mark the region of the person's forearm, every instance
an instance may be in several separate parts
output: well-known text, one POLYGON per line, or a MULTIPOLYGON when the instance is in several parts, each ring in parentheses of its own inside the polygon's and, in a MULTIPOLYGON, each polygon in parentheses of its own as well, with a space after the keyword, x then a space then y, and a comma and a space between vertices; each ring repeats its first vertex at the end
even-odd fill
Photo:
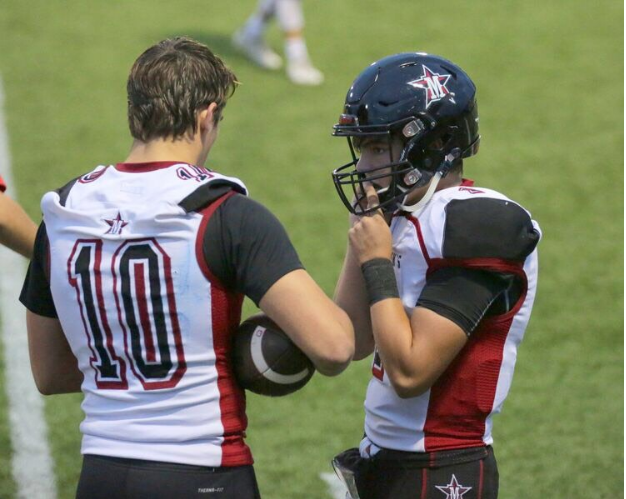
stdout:
POLYGON ((374 348, 374 339, 372 333, 372 325, 370 319, 368 298, 362 274, 359 266, 349 246, 348 248, 343 267, 336 286, 334 298, 335 303, 347 313, 354 326, 355 334, 355 360, 360 360, 370 355, 374 348))
POLYGON ((275 282, 259 301, 259 306, 290 338, 309 358, 320 373, 329 376, 337 375, 349 365, 354 353, 354 335, 352 325, 346 314, 335 305, 305 270, 299 269, 288 273, 275 282))
POLYGON ((448 319, 432 311, 422 307, 416 307, 409 318, 399 298, 388 298, 375 303, 371 308, 373 330, 377 347, 384 368, 397 394, 403 398, 419 396, 428 390, 445 370, 467 342, 467 336, 460 327, 448 319))
POLYGON ((0 198, 0 244, 4 245, 30 259, 33 253, 33 249, 37 228, 35 224, 26 213, 15 201, 1 193, 0 198))
POLYGON ((80 392, 83 379, 83 375, 78 366, 78 362, 71 349, 63 332, 60 322, 56 319, 39 315, 27 310, 26 315, 29 355, 33 377, 38 390, 44 395, 80 392))
POLYGON ((378 352, 385 370, 396 391, 401 395, 402 389, 415 384, 416 370, 416 364, 413 352, 413 335, 410 321, 399 298, 389 298, 376 303, 370 308, 373 334, 378 352))
POLYGON ((83 374, 73 365, 68 365, 66 369, 62 369, 58 376, 45 382, 35 380, 40 393, 44 395, 53 395, 60 394, 77 393, 81 392, 81 388, 83 380, 83 374))

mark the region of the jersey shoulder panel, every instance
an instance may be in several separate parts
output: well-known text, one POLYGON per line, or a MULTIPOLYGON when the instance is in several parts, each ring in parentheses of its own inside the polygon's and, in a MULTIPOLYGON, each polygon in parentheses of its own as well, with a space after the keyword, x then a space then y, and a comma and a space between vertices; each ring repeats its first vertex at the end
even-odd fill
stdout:
POLYGON ((473 199, 486 196, 507 199, 498 192, 486 189, 461 185, 447 188, 435 192, 433 196, 417 219, 411 217, 418 228, 423 241, 425 251, 430 259, 437 258, 447 258, 443 253, 442 254, 447 214, 446 210, 449 203, 454 200, 473 199))
POLYGON ((75 184, 79 179, 81 177, 76 177, 63 186, 59 188, 54 191, 59 197, 58 201, 61 206, 65 206, 68 197, 71 191, 75 184))
POLYGON ((58 195, 58 202, 61 206, 65 206, 72 190, 77 183, 82 184, 88 184, 100 178, 106 171, 108 167, 103 165, 99 165, 93 170, 74 178, 61 187, 51 191, 58 195))
POLYGON ((182 209, 187 213, 198 211, 212 203, 227 193, 232 190, 240 194, 246 195, 246 189, 240 184, 226 178, 218 178, 202 185, 186 196, 179 204, 182 209))
POLYGON ((482 195, 470 197, 464 196, 449 200, 445 206, 445 219, 441 252, 444 258, 457 259, 494 258, 515 261, 523 261, 535 248, 540 238, 540 234, 527 211, 516 203, 500 195, 495 198, 486 193, 482 195))

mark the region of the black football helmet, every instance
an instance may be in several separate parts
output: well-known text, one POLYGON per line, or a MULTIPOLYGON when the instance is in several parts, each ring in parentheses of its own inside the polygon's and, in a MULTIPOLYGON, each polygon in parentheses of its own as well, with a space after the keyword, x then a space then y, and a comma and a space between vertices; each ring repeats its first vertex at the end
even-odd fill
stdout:
MULTIPOLYGON (((466 73, 454 63, 434 55, 413 52, 393 55, 373 63, 356 78, 347 94, 343 113, 334 128, 333 136, 347 137, 353 161, 333 171, 333 180, 338 193, 348 210, 357 215, 363 215, 379 209, 389 213, 400 209, 411 211, 418 205, 406 206, 406 198, 410 192, 429 183, 437 175, 436 183, 458 162, 477 153, 480 139, 475 85, 466 73), (385 137, 390 141, 394 135, 400 137, 404 145, 398 161, 390 157, 390 163, 370 171, 367 176, 356 168, 358 160, 354 138, 385 137), (364 208, 360 202, 364 196, 363 182, 370 182, 377 188, 379 206, 364 208), (390 186, 383 188, 376 185, 376 179, 390 177, 390 186)), ((435 189, 431 186, 428 199, 435 189)))

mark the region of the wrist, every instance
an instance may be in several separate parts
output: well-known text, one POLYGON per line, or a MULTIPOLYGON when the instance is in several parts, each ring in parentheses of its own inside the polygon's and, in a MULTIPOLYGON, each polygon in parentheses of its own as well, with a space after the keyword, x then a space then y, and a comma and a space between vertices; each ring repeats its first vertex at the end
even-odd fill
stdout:
POLYGON ((373 258, 361 264, 361 269, 365 282, 370 306, 382 300, 389 298, 399 298, 399 294, 393 265, 390 259, 384 258, 373 258))

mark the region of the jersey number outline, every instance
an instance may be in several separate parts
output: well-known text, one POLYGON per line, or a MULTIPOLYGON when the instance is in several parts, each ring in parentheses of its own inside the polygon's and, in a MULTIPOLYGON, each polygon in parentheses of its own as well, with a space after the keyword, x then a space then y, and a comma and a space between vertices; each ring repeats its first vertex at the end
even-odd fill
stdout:
POLYGON ((372 375, 377 379, 383 383, 384 377, 384 369, 380 355, 377 348, 375 348, 374 353, 372 364, 372 375))
MULTIPOLYGON (((119 324, 123 332, 125 357, 129 362, 132 372, 146 390, 155 390, 175 387, 186 371, 186 364, 176 307, 170 258, 154 238, 126 240, 116 249, 111 260, 111 271, 113 278, 113 291, 119 324)), ((68 274, 70 285, 75 288, 82 321, 91 353, 90 364, 95 372, 96 388, 128 390, 126 360, 116 351, 104 301, 101 270, 103 241, 99 239, 78 239, 68 259, 68 274)))

